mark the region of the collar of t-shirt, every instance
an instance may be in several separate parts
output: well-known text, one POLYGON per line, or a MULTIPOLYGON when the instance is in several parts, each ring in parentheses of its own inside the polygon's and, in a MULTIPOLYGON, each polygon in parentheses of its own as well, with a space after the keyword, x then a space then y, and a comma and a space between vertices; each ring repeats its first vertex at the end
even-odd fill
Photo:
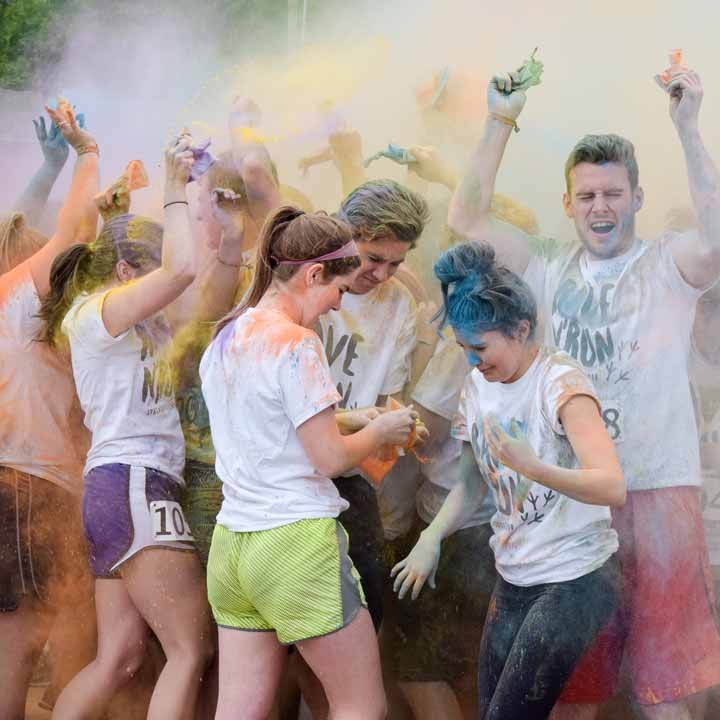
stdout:
MULTIPOLYGON (((544 348, 540 347, 535 357, 530 365, 522 376, 513 382, 505 383, 500 382, 492 383, 492 385, 499 393, 508 395, 512 397, 518 394, 524 394, 539 366, 545 356, 544 348)), ((474 370, 482 380, 484 379, 482 375, 478 370, 474 370)))
POLYGON ((641 247, 641 241, 636 238, 630 248, 624 254, 609 258, 593 258, 587 250, 582 252, 579 264, 583 278, 586 282, 597 286, 607 283, 616 283, 624 270, 634 259, 641 247))

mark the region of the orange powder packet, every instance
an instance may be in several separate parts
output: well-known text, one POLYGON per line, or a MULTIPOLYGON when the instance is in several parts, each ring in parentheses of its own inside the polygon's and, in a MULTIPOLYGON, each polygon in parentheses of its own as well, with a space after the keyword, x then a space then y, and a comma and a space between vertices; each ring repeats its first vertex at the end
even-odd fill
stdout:
POLYGON ((674 75, 687 71, 689 69, 687 65, 683 64, 682 49, 678 49, 669 50, 669 67, 658 76, 662 83, 667 87, 674 75))
POLYGON ((115 194, 123 190, 129 192, 149 186, 149 182, 148 175, 141 160, 133 160, 128 163, 123 173, 115 182, 94 198, 97 205, 103 205, 112 206, 114 201, 115 194))
MULTIPOLYGON (((402 448, 396 445, 388 444, 382 444, 375 453, 367 457, 360 463, 359 468, 363 473, 375 486, 379 487, 386 476, 394 466, 400 456, 400 450, 407 451, 412 451, 420 462, 428 461, 419 455, 414 449, 417 442, 417 423, 412 429, 406 443, 402 448)), ((388 410, 396 410, 404 407, 389 396, 386 406, 388 410)))

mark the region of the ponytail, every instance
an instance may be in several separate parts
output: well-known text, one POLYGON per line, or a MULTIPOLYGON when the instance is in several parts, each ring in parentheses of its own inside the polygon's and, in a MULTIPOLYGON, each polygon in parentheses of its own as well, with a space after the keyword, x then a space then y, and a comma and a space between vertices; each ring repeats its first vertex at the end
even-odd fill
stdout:
POLYGON ((38 335, 37 339, 42 342, 46 342, 54 347, 58 328, 76 296, 81 292, 83 283, 83 276, 87 274, 89 264, 92 257, 92 248, 85 244, 75 244, 56 257, 51 267, 50 276, 50 290, 42 302, 38 316, 43 321, 43 326, 38 335))
MULTIPOLYGON (((339 249, 352 240, 350 228, 345 222, 332 218, 323 212, 309 213, 292 206, 282 206, 269 216, 262 227, 258 241, 253 279, 249 289, 238 305, 217 323, 214 336, 218 335, 224 327, 250 308, 256 307, 270 286, 274 277, 286 282, 296 273, 300 266, 278 264, 276 258, 299 261, 312 259, 339 249)), ((321 261, 324 266, 323 278, 346 274, 359 267, 360 262, 357 256, 321 261)))

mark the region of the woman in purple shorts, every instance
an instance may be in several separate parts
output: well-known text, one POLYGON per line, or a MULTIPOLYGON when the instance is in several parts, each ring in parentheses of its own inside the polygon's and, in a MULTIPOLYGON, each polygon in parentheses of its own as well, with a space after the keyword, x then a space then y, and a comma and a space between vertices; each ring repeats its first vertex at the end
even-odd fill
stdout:
POLYGON ((49 293, 42 305, 43 339, 52 344, 63 334, 69 341, 74 379, 92 441, 85 467, 83 522, 94 576, 98 632, 98 656, 63 690, 52 716, 58 720, 100 717, 116 691, 140 668, 150 630, 158 637, 167 658, 150 703, 148 718, 193 719, 200 682, 211 651, 209 616, 202 569, 179 503, 184 461, 184 444, 174 398, 173 377, 164 350, 169 347, 170 329, 161 311, 194 280, 195 254, 190 235, 185 188, 192 163, 189 135, 175 137, 166 151, 165 218, 163 227, 146 218, 124 214, 108 219, 95 243, 73 246, 58 257, 52 267, 49 293))

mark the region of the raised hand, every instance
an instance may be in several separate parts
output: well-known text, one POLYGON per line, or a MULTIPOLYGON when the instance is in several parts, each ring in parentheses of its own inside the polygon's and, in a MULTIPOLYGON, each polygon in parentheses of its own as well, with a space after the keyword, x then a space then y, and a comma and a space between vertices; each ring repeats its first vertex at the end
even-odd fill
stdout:
POLYGON ((526 102, 527 97, 525 91, 521 89, 513 90, 513 81, 510 73, 502 73, 497 75, 493 76, 488 86, 487 92, 488 110, 489 112, 514 121, 518 118, 526 102))
POLYGON ((659 86, 669 94, 669 112, 672 120, 678 130, 695 126, 698 121, 699 112, 704 93, 700 76, 692 70, 686 70, 681 72, 674 74, 665 82, 663 75, 657 75, 655 79, 659 86))
POLYGON ((413 146, 408 150, 416 160, 408 165, 408 171, 416 174, 421 178, 429 182, 439 183, 453 190, 457 182, 457 177, 454 171, 445 161, 441 153, 437 148, 429 146, 413 146))
POLYGON ((33 119, 33 123, 38 141, 46 163, 54 168, 58 169, 63 167, 67 159, 69 152, 69 147, 54 121, 50 125, 50 131, 47 130, 46 123, 44 116, 40 116, 37 120, 33 119))
POLYGON ((79 154, 90 149, 97 150, 97 145, 93 136, 84 129, 84 119, 82 114, 76 116, 73 108, 67 100, 63 98, 58 98, 57 109, 53 109, 47 106, 44 108, 53 122, 60 132, 65 141, 76 150, 79 154))
POLYGON ((166 185, 185 186, 189 180, 194 160, 193 154, 191 149, 192 145, 192 138, 190 134, 187 130, 183 130, 180 134, 172 138, 165 151, 166 185))

